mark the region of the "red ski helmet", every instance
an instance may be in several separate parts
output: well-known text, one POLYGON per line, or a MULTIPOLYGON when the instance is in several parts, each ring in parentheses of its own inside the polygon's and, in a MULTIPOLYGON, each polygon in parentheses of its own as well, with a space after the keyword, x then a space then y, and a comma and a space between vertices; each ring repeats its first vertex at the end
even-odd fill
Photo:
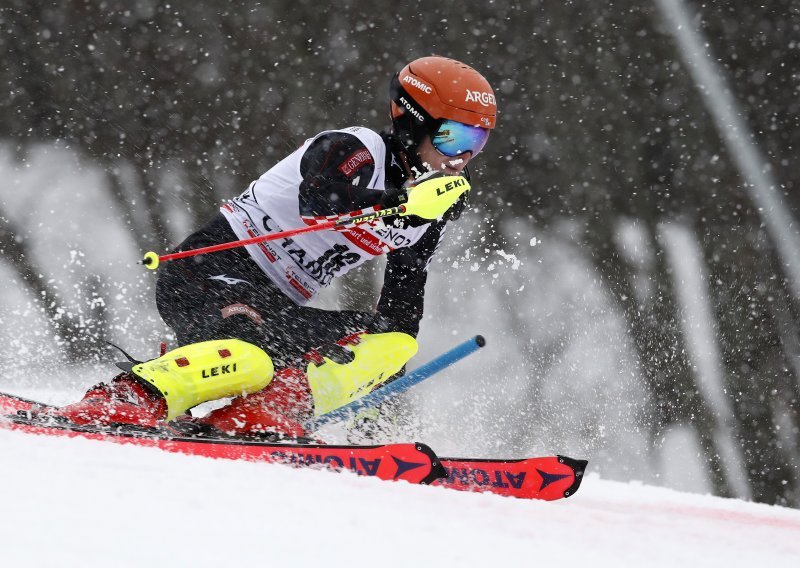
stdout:
POLYGON ((488 138, 488 130, 493 129, 496 122, 496 102, 493 90, 486 79, 471 67, 458 61, 440 56, 429 56, 414 60, 393 77, 390 86, 391 114, 394 130, 402 143, 409 147, 415 147, 428 135, 433 137, 445 121, 452 121, 485 130, 488 138))

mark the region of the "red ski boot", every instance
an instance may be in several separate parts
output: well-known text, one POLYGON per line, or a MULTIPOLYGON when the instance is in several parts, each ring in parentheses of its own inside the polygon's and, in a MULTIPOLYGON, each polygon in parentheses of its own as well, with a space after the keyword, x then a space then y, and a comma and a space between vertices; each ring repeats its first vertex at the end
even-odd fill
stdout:
POLYGON ((158 422, 164 420, 167 414, 167 407, 165 399, 148 388, 140 381, 123 372, 108 384, 102 383, 91 388, 79 402, 48 412, 52 416, 63 417, 77 424, 108 425, 114 423, 120 423, 144 426, 156 426, 158 422))
POLYGON ((305 374, 301 369, 287 368, 276 372, 272 381, 267 387, 256 393, 236 398, 226 406, 212 411, 204 417, 196 421, 202 424, 206 424, 230 435, 257 434, 274 433, 291 437, 303 437, 305 433, 302 422, 313 416, 313 401, 305 374))

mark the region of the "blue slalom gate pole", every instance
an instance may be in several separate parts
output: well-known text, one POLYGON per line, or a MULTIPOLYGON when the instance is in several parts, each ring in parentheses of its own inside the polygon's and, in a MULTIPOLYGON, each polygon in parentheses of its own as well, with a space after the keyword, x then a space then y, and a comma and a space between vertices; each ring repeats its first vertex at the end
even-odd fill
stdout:
POLYGON ((307 431, 313 431, 327 424, 354 416, 363 409, 373 407, 405 391, 447 367, 475 352, 486 344, 485 340, 482 335, 478 335, 462 343, 443 354, 435 358, 424 365, 363 397, 333 411, 307 421, 304 426, 307 431))

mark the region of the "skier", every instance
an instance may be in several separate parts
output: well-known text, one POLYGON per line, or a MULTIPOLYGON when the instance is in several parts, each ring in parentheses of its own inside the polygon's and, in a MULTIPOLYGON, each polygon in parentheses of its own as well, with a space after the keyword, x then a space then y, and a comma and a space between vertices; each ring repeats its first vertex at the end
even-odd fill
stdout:
MULTIPOLYGON (((128 365, 118 378, 90 389, 80 402, 60 409, 59 414, 76 423, 129 423, 147 425, 178 418, 199 403, 243 394, 198 421, 230 434, 279 433, 302 436, 302 420, 340 407, 372 390, 400 372, 416 351, 428 265, 450 221, 458 218, 466 203, 466 192, 435 220, 406 216, 335 231, 321 231, 166 263, 156 283, 156 303, 163 320, 173 329, 181 346, 151 361, 128 365), (375 312, 328 311, 306 306, 330 281, 382 253, 388 255, 384 282, 375 312)), ((482 150, 496 121, 496 104, 492 88, 482 75, 463 63, 436 55, 413 60, 390 80, 391 131, 379 134, 363 126, 320 132, 249 185, 247 190, 222 206, 218 215, 178 246, 180 251, 241 239, 398 205, 432 176, 469 176, 466 165, 482 150)))

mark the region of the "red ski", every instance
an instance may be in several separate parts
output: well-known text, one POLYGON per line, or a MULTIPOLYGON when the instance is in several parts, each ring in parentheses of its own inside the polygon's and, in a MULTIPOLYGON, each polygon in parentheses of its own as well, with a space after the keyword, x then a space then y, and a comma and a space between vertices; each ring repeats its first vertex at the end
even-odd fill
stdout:
POLYGON ((78 437, 158 448, 166 451, 217 458, 290 464, 299 467, 311 467, 352 471, 358 474, 393 480, 400 479, 414 483, 430 484, 462 491, 487 492, 523 499, 553 500, 571 496, 579 488, 587 462, 562 456, 529 458, 516 460, 500 460, 469 458, 437 458, 433 451, 423 444, 414 443, 367 446, 336 446, 297 440, 277 442, 242 438, 187 434, 172 427, 152 428, 124 425, 104 428, 38 420, 29 412, 34 405, 43 408, 50 406, 17 396, 0 393, 0 427, 38 434, 78 437))
POLYGON ((447 472, 447 476, 436 480, 432 484, 463 491, 480 492, 489 492, 512 497, 528 499, 555 500, 573 495, 579 489, 588 460, 577 460, 563 456, 553 456, 511 460, 476 459, 472 458, 441 458, 441 462, 447 472))
POLYGON ((41 407, 53 407, 49 405, 14 395, 4 393, 0 393, 0 416, 12 414, 20 410, 29 410, 32 406, 37 405, 41 407))
POLYGON ((369 446, 342 446, 312 443, 297 443, 266 441, 244 438, 186 435, 171 427, 153 428, 128 425, 118 425, 106 427, 84 426, 46 418, 42 419, 28 412, 33 405, 46 406, 24 398, 0 393, 0 427, 34 434, 73 437, 158 448, 164 451, 217 458, 287 464, 297 467, 308 467, 338 471, 347 470, 360 475, 371 476, 386 480, 399 480, 426 485, 445 474, 432 450, 422 443, 406 443, 369 446))

